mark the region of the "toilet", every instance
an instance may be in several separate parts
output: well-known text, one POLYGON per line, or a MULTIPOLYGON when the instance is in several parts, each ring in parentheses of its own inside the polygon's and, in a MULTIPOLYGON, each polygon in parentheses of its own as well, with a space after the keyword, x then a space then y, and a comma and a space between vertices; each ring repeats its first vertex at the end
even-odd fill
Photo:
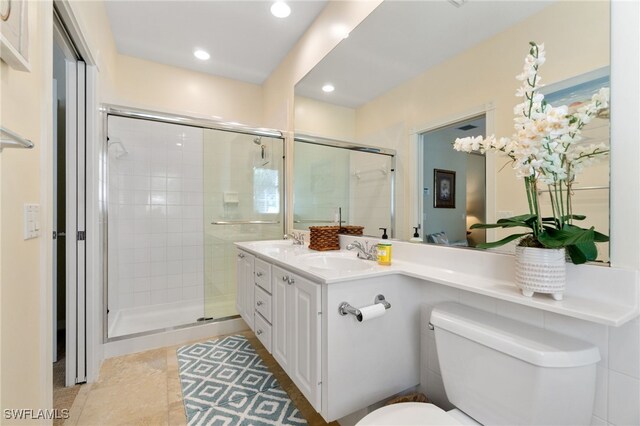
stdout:
POLYGON ((456 303, 446 303, 433 308, 429 325, 434 329, 438 358, 447 398, 456 408, 447 412, 430 403, 402 403, 385 406, 370 413, 356 424, 363 426, 370 425, 570 425, 589 425, 591 421, 596 382, 596 363, 601 359, 598 348, 586 342, 493 314, 456 303))

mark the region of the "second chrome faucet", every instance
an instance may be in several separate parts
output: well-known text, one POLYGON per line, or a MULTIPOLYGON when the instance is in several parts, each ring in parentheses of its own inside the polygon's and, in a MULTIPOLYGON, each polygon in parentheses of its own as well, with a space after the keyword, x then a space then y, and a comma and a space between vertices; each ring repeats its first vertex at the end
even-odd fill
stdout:
POLYGON ((361 242, 357 241, 353 241, 353 242, 347 245, 346 248, 348 250, 357 250, 357 257, 362 259, 376 261, 377 259, 377 248, 375 244, 372 244, 370 248, 369 242, 365 242, 364 247, 361 242))

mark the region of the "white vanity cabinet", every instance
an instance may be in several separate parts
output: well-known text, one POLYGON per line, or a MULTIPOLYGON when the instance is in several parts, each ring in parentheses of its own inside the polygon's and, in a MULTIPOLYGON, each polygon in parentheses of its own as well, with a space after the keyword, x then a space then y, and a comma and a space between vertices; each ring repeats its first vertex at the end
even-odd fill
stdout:
POLYGON ((255 331, 254 320, 254 274, 255 256, 244 251, 240 250, 237 255, 237 284, 236 307, 238 312, 251 329, 255 331))
POLYGON ((274 357, 315 409, 320 413, 321 407, 321 364, 320 351, 321 329, 321 285, 277 266, 272 266, 273 315, 272 342, 272 353, 274 357))
POLYGON ((272 316, 271 273, 271 265, 263 260, 256 258, 254 264, 254 275, 255 279, 254 294, 254 304, 255 334, 270 354, 272 351, 272 316))

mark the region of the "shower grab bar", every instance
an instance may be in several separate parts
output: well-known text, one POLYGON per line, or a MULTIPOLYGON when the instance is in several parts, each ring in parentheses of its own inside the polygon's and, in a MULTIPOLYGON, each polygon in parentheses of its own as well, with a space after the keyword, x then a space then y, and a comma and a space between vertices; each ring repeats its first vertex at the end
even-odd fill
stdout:
MULTIPOLYGON (((316 220, 308 219, 305 219, 301 220, 294 220, 294 223, 338 223, 338 221, 332 220, 316 220)), ((345 223, 347 221, 341 221, 341 223, 345 223)))
POLYGON ((281 222, 279 221, 274 221, 254 220, 249 220, 245 221, 215 221, 210 224, 217 225, 227 225, 248 224, 278 224, 281 222))
POLYGON ((30 140, 25 138, 10 130, 0 126, 0 153, 5 148, 20 148, 31 149, 35 147, 34 143, 30 140))
MULTIPOLYGON (((587 186, 585 187, 580 187, 570 189, 573 191, 598 190, 607 190, 611 188, 608 186, 587 186)), ((538 194, 549 192, 552 190, 546 189, 543 190, 537 190, 538 194)))

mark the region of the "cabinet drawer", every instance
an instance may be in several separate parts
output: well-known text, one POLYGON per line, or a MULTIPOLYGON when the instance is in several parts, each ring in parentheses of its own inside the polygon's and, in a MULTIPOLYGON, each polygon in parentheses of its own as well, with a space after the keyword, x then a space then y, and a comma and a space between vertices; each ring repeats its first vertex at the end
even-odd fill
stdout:
POLYGON ((257 312, 255 314, 255 333, 258 338, 268 351, 271 354, 271 342, 272 328, 270 324, 257 312))
POLYGON ((264 289, 269 293, 273 292, 272 291, 271 282, 271 266, 270 264, 259 259, 255 259, 255 284, 256 284, 264 289))
POLYGON ((265 291, 261 288, 255 285, 255 310, 261 314, 269 323, 272 323, 272 297, 265 291))

